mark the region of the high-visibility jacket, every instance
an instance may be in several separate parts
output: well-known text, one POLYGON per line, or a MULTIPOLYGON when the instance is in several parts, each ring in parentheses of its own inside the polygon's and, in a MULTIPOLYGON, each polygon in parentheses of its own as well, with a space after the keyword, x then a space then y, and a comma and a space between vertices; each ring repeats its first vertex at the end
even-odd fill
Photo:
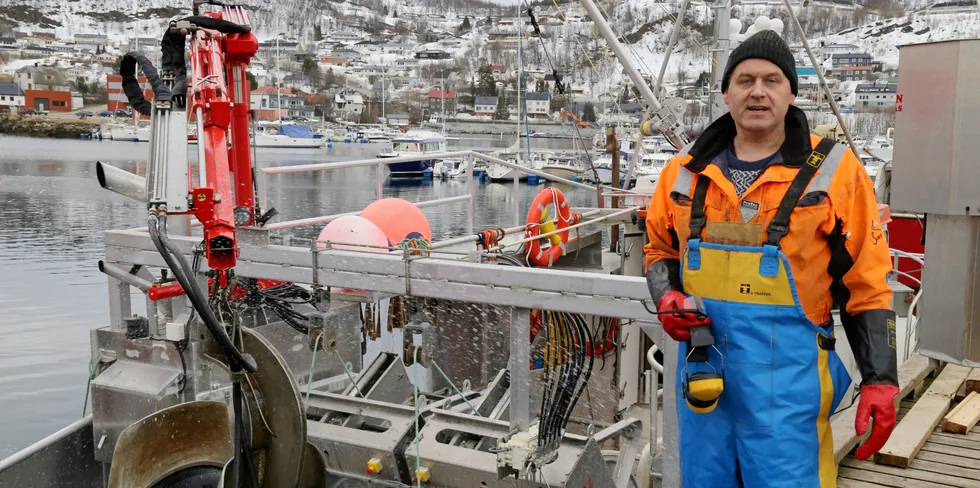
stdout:
MULTIPOLYGON (((892 265, 879 214, 872 181, 857 157, 849 150, 840 147, 845 153, 834 167, 821 166, 791 214, 789 231, 780 241, 780 249, 787 256, 801 304, 808 318, 816 324, 828 324, 835 301, 842 310, 842 320, 855 356, 866 383, 897 384, 894 313, 890 309, 891 293, 886 277, 892 265)), ((698 177, 710 178, 705 200, 706 222, 732 222, 761 224, 760 239, 768 238, 767 229, 791 183, 821 138, 811 132, 801 109, 791 106, 786 118, 786 139, 780 150, 783 162, 770 165, 739 198, 733 185, 716 163, 718 157, 728 148, 736 133, 734 121, 728 113, 710 125, 695 142, 682 150, 663 169, 649 205, 645 222, 649 241, 644 248, 648 282, 659 269, 665 277, 669 268, 670 280, 654 277, 651 289, 655 303, 659 299, 654 289, 679 288, 676 265, 688 241, 692 198, 698 177)))

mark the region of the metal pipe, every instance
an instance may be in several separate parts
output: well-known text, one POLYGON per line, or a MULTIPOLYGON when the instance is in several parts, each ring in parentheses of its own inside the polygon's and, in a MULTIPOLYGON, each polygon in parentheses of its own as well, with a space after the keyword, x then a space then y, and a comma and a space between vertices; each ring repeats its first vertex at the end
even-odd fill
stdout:
POLYGON ((719 5, 712 7, 719 10, 715 15, 715 31, 716 45, 712 50, 712 66, 711 75, 712 86, 710 94, 710 115, 712 122, 727 112, 727 107, 724 102, 721 87, 724 71, 730 54, 730 24, 732 4, 731 0, 721 0, 719 5))
POLYGON ((544 238, 588 225, 595 224, 606 218, 613 217, 638 210, 641 207, 630 207, 601 217, 596 219, 579 221, 579 223, 562 229, 557 229, 553 231, 540 234, 536 236, 515 242, 497 246, 493 248, 498 250, 503 248, 544 238))
MULTIPOLYGON (((344 216, 359 215, 361 211, 348 212, 282 222, 266 225, 264 228, 272 230, 318 224, 323 223, 327 223, 331 221, 344 216)), ((442 205, 467 200, 472 200, 472 194, 463 195, 419 202, 415 202, 414 205, 419 208, 423 208, 442 205)))
POLYGON ((204 130, 202 107, 197 107, 196 112, 196 122, 198 134, 198 154, 199 176, 199 186, 203 187, 207 185, 206 174, 206 164, 205 147, 207 143, 207 136, 204 130))
MULTIPOLYGON (((467 172, 466 183, 467 193, 472 197, 474 190, 474 177, 473 179, 474 159, 471 157, 467 158, 467 172)), ((474 208, 473 200, 471 197, 467 203, 467 234, 473 234, 474 208)))
MULTIPOLYGON (((479 241, 479 237, 474 234, 432 243, 430 249, 439 249, 456 245, 470 243, 479 241)), ((527 227, 523 225, 503 229, 505 234, 510 234, 522 231, 527 227)), ((602 209, 594 209, 580 214, 583 219, 601 213, 602 209)))
POLYGON ((788 0, 782 0, 786 7, 798 34, 802 40, 803 46, 815 69, 820 84, 826 92, 830 106, 838 121, 842 129, 850 147, 856 157, 861 153, 854 143, 841 115, 838 107, 832 93, 823 76, 822 72, 810 47, 805 34, 788 0))
MULTIPOLYGON (((514 175, 513 179, 514 187, 514 224, 519 225, 521 221, 520 194, 520 185, 519 187, 521 173, 519 169, 514 175)), ((517 162, 520 158, 520 150, 517 151, 517 162)), ((530 153, 528 156, 528 167, 530 167, 530 153)), ((518 131, 518 146, 520 143, 520 135, 518 131)), ((519 115, 518 117, 518 124, 519 122, 519 115)))
POLYGON ((96 164, 96 176, 101 187, 125 196, 145 203, 147 198, 146 179, 142 177, 132 173, 98 161, 96 164))
POLYGON ((376 176, 377 182, 377 199, 383 199, 383 188, 384 170, 384 166, 382 163, 378 163, 376 170, 377 172, 376 176))
POLYGON ((659 95, 662 84, 671 54, 679 34, 680 28, 690 0, 684 0, 682 3, 672 30, 670 38, 666 49, 666 53, 661 65, 659 73, 654 86, 654 94, 659 95))
POLYGON ((153 284, 147 280, 132 274, 117 266, 100 260, 98 263, 99 270, 107 275, 112 277, 125 283, 140 289, 141 291, 146 292, 151 288, 153 284))
POLYGON ((43 451, 48 448, 57 444, 66 438, 84 428, 92 423, 92 415, 89 415, 76 421, 20 451, 0 461, 0 473, 12 468, 18 464, 43 451))
POLYGON ((372 166, 378 164, 383 164, 387 165, 396 163, 411 162, 427 159, 442 159, 460 157, 471 155, 474 151, 460 151, 440 153, 430 153, 414 156, 409 156, 386 158, 376 158, 339 162, 309 164, 305 165, 287 166, 282 166, 266 168, 261 168, 260 171, 267 174, 274 174, 300 172, 326 170, 341 169, 366 166, 372 166))
POLYGON ((648 103, 647 112, 661 110, 661 105, 656 96, 632 62, 628 54, 624 48, 620 43, 616 35, 604 17, 599 11, 593 0, 580 0, 586 11, 594 22, 595 26, 626 70, 628 75, 639 91, 643 99, 648 103))

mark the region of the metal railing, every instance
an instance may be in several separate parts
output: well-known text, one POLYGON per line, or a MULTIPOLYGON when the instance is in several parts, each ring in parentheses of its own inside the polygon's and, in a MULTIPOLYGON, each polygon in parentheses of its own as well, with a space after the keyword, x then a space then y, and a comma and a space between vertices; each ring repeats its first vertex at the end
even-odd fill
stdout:
MULTIPOLYGON (((269 209, 268 198, 269 175, 301 172, 324 171, 362 167, 375 167, 377 180, 377 199, 383 198, 383 186, 385 165, 398 163, 455 158, 466 158, 467 165, 466 176, 466 195, 429 200, 415 203, 416 207, 425 208, 463 201, 467 201, 467 234, 473 234, 474 159, 479 159, 491 164, 497 164, 550 181, 594 191, 596 187, 546 173, 479 152, 466 150, 397 157, 375 158, 338 162, 263 168, 258 168, 256 181, 261 208, 269 209)), ((266 225, 267 229, 274 230, 326 223, 343 216, 360 214, 359 210, 343 213, 287 221, 266 225)), ((514 227, 523 227, 521 216, 521 201, 515 185, 514 209, 515 213, 514 227)), ((601 188, 613 192, 617 197, 642 194, 625 189, 599 184, 601 188)), ((609 193, 602 193, 603 198, 613 195, 609 193)))

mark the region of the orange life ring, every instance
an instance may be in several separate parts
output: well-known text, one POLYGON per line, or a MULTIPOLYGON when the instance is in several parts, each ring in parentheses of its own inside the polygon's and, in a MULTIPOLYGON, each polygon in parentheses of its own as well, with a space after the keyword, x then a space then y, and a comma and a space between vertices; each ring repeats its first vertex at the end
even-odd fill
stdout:
POLYGON ((527 217, 525 239, 534 239, 528 242, 528 261, 540 267, 550 267, 564 252, 565 244, 568 238, 568 231, 564 229, 579 222, 579 216, 571 212, 564 195, 560 190, 553 188, 542 189, 531 204, 527 217), (550 242, 550 247, 543 249, 541 239, 536 239, 538 235, 549 233, 557 230, 563 231, 546 237, 550 242), (551 204, 555 205, 557 226, 552 221, 547 209, 551 204))

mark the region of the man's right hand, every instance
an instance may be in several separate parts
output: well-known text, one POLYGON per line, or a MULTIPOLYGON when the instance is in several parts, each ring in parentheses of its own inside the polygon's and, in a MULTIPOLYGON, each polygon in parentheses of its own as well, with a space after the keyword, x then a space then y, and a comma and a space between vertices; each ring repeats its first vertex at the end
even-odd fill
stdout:
POLYGON ((663 326, 664 331, 672 338, 678 342, 691 340, 690 328, 695 327, 709 325, 711 322, 710 318, 687 312, 671 312, 678 310, 690 310, 696 308, 693 301, 677 290, 670 290, 663 296, 658 305, 659 318, 663 326))

